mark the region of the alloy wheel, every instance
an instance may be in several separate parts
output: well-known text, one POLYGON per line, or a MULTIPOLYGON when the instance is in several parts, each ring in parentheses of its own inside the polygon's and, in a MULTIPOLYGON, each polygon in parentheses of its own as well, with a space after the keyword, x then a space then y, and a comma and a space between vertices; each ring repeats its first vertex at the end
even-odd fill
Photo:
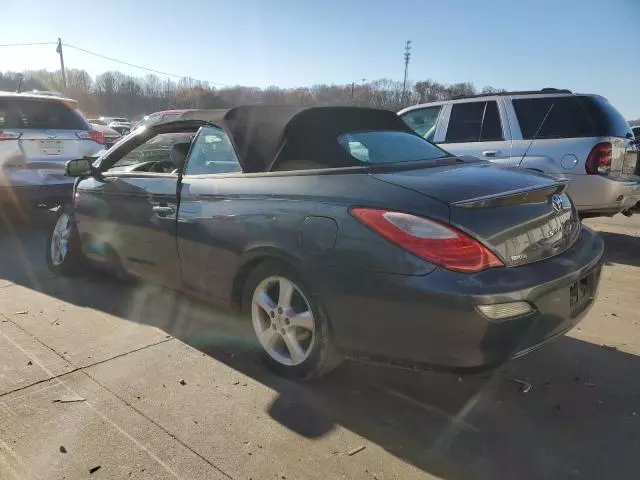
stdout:
POLYGON ((253 326, 259 341, 268 355, 282 365, 291 366, 299 365, 308 358, 313 348, 315 339, 315 325, 314 315, 310 303, 300 288, 293 281, 281 276, 271 276, 261 281, 254 291, 251 305, 253 326))
POLYGON ((69 240, 71 232, 71 221, 69 215, 66 213, 62 213, 56 222, 51 239, 50 252, 52 264, 59 267, 64 261, 67 255, 69 246, 69 240))

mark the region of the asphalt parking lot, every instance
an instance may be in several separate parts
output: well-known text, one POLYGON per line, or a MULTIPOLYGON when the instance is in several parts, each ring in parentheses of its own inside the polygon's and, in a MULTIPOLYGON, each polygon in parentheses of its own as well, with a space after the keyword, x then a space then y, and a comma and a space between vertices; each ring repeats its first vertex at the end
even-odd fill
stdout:
POLYGON ((300 385, 273 376, 259 364, 249 325, 232 315, 150 285, 121 283, 97 273, 71 280, 53 277, 45 265, 44 244, 49 217, 45 213, 26 221, 0 221, 0 479, 168 478, 201 479, 380 479, 444 478, 449 479, 636 478, 640 447, 640 217, 587 220, 587 224, 603 233, 608 255, 598 301, 583 323, 564 337, 496 371, 464 376, 432 372, 415 372, 350 362, 320 381, 300 385))

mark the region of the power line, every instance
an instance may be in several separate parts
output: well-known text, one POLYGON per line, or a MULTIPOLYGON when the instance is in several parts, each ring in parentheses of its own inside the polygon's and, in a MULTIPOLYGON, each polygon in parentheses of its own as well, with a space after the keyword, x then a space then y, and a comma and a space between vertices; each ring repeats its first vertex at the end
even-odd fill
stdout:
POLYGON ((165 72, 145 67, 120 60, 95 52, 79 47, 73 45, 65 42, 63 46, 71 48, 108 60, 135 68, 158 74, 176 78, 188 78, 200 82, 214 85, 225 86, 230 84, 224 84, 201 80, 193 79, 192 77, 165 72))
POLYGON ((0 47, 12 47, 23 46, 44 45, 53 45, 57 43, 58 42, 33 42, 31 43, 20 43, 4 44, 0 44, 0 47))

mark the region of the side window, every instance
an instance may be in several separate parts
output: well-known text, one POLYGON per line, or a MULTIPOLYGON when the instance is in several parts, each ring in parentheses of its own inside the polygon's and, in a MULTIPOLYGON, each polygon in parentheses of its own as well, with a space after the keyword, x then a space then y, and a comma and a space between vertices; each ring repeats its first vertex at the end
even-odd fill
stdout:
POLYGON ((108 171, 136 171, 162 173, 171 173, 175 168, 171 156, 171 151, 174 144, 183 143, 189 143, 193 133, 191 132, 182 132, 178 133, 167 133, 159 134, 151 138, 127 152, 110 167, 108 171))
POLYGON ((427 140, 432 141, 435 133, 437 120, 441 110, 442 110, 442 106, 434 106, 417 110, 413 110, 408 112, 402 116, 403 121, 419 135, 427 140))
POLYGON ((497 104, 494 100, 485 102, 479 102, 457 103, 453 104, 447 130, 445 142, 450 143, 477 142, 482 141, 499 141, 504 139, 497 104))
POLYGON ((200 129, 191 148, 184 173, 186 175, 211 174, 241 172, 242 170, 234 151, 231 143, 225 132, 219 128, 211 126, 203 126, 200 129))
POLYGON ((565 138, 589 136, 594 134, 594 128, 590 116, 578 101, 573 96, 560 97, 526 98, 511 100, 522 132, 523 139, 543 138, 565 138))
POLYGON ((486 104, 480 137, 480 141, 500 141, 504 139, 497 102, 493 101, 486 102, 486 104))

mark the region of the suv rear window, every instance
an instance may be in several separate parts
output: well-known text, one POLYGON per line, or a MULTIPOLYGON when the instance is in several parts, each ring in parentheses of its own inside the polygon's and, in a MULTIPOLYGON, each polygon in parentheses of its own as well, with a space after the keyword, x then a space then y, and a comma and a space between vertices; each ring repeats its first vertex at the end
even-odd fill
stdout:
POLYGON ((592 136, 612 136, 627 137, 631 132, 631 128, 619 112, 603 98, 583 95, 575 96, 513 99, 513 104, 524 139, 541 138, 566 138, 592 136))
POLYGON ((388 163, 437 159, 450 156, 449 154, 435 145, 413 134, 397 131, 371 131, 369 132, 357 132, 341 135, 338 139, 339 144, 352 156, 363 163, 388 163))
POLYGON ((595 124, 598 136, 615 136, 625 138, 630 138, 630 134, 633 134, 631 127, 619 111, 606 100, 602 97, 588 96, 577 96, 577 98, 591 116, 595 124))
POLYGON ((76 111, 66 106, 63 102, 37 99, 17 98, 0 99, 0 129, 41 129, 88 130, 89 126, 83 117, 76 111))
POLYGON ((522 134, 523 139, 530 139, 537 138, 541 139, 595 136, 595 129, 590 117, 586 110, 575 97, 571 96, 553 97, 515 99, 512 101, 522 134))

